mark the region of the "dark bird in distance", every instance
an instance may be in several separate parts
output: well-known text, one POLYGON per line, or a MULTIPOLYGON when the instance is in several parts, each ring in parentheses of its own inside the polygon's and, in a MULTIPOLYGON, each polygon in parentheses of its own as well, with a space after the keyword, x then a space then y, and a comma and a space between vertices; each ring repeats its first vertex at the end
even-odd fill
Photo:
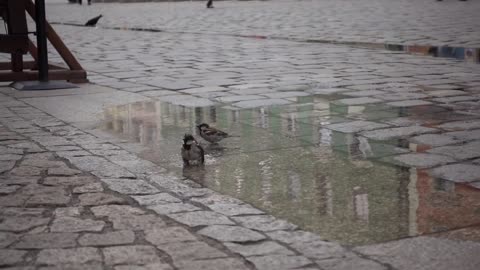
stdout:
POLYGON ((213 5, 213 0, 208 0, 206 7, 209 8, 214 8, 213 5))
POLYGON ((91 19, 86 22, 85 26, 92 26, 92 27, 96 26, 96 25, 102 16, 103 15, 100 15, 91 19))
POLYGON ((184 135, 183 144, 181 150, 181 154, 184 164, 184 165, 189 166, 191 162, 197 163, 197 165, 203 165, 205 160, 204 155, 204 149, 202 148, 191 134, 186 134, 184 135))
POLYGON ((227 133, 212 127, 205 123, 203 123, 197 126, 200 136, 205 140, 211 143, 216 143, 224 139, 225 138, 229 137, 229 134, 227 133))

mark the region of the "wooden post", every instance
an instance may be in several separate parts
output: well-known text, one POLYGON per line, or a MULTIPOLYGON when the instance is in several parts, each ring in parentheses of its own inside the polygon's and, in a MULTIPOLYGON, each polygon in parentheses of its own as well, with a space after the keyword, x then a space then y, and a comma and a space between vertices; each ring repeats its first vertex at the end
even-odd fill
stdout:
MULTIPOLYGON (((71 70, 84 70, 80 64, 73 55, 55 31, 47 21, 46 26, 47 37, 50 42, 53 46, 58 52, 62 58, 64 60, 71 70)), ((26 10, 35 21, 36 18, 35 6, 32 1, 32 0, 26 0, 26 10)))

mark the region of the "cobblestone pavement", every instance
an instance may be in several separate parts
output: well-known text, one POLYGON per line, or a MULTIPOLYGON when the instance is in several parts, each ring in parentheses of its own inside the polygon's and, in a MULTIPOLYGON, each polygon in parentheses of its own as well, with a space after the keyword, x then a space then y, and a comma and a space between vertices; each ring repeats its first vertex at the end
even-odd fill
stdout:
MULTIPOLYGON (((4 85, 0 91, 0 267, 14 269, 400 269, 478 269, 480 248, 478 218, 480 98, 479 65, 451 60, 409 55, 399 53, 321 44, 212 35, 137 32, 63 26, 56 26, 58 31, 89 72, 91 83, 79 89, 31 93, 14 91, 4 85), (427 208, 417 208, 418 216, 408 216, 409 233, 422 226, 433 229, 405 235, 413 237, 365 245, 342 245, 310 232, 235 198, 215 192, 138 156, 137 145, 127 138, 104 134, 96 128, 104 123, 108 111, 133 102, 140 108, 143 102, 166 103, 179 107, 171 112, 180 126, 163 145, 177 147, 179 133, 190 129, 194 123, 177 121, 190 110, 213 107, 232 112, 254 112, 248 123, 264 131, 268 138, 284 136, 313 148, 317 159, 322 159, 333 134, 343 134, 350 142, 353 163, 369 166, 371 159, 402 165, 419 184, 418 193, 429 194, 427 208), (389 144, 402 149, 385 156, 365 147, 374 143, 389 144), (303 122, 312 126, 315 134, 307 136, 294 127, 303 122), (280 124, 264 124, 265 115, 277 119, 280 124)), ((153 130, 144 111, 137 110, 128 121, 119 118, 117 129, 126 131, 130 129, 153 130)), ((407 207, 413 209, 423 201, 410 200, 407 207)), ((246 5, 246 3, 221 3, 217 5, 246 5)), ((287 144, 274 147, 295 147, 299 144, 287 144)), ((151 133, 141 131, 144 139, 151 133)), ((52 62, 60 60, 52 53, 52 62)))
POLYGON ((91 6, 68 5, 64 3, 48 5, 48 14, 50 21, 77 23, 83 24, 89 19, 100 14, 105 15, 98 25, 114 27, 130 27, 151 28, 177 32, 219 33, 226 34, 260 35, 306 39, 403 44, 433 45, 437 46, 444 45, 480 48, 480 22, 477 17, 480 10, 480 2, 474 0, 465 2, 450 0, 439 2, 432 0, 400 0, 396 1, 378 0, 351 0, 275 1, 229 1, 215 3, 216 8, 207 10, 203 1, 196 2, 125 4, 95 4, 91 6))

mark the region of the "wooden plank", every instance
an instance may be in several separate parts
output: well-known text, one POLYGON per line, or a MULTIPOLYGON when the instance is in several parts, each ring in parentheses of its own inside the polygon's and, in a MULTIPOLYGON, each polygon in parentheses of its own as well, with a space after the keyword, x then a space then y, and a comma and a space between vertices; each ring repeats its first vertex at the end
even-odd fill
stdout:
POLYGON ((8 12, 8 26, 9 34, 22 34, 27 35, 28 29, 26 18, 25 9, 25 0, 8 0, 7 6, 8 12))
POLYGON ((22 35, 16 36, 0 34, 0 52, 5 53, 14 53, 19 52, 25 54, 28 52, 28 36, 26 35, 22 35))
MULTIPOLYGON (((37 65, 35 61, 24 61, 23 64, 24 69, 29 70, 38 70, 37 65)), ((11 70, 12 64, 11 66, 11 62, 0 62, 0 70, 11 70)), ((49 69, 56 70, 69 70, 64 67, 55 65, 56 64, 49 64, 49 69)))
POLYGON ((35 62, 38 62, 38 52, 36 47, 34 43, 29 39, 28 40, 28 50, 31 56, 34 58, 35 62))
MULTIPOLYGON (((86 71, 56 70, 49 71, 49 77, 53 80, 65 80, 75 82, 86 82, 86 71)), ((20 72, 4 71, 0 71, 0 82, 21 81, 29 81, 38 80, 38 71, 26 71, 20 72)))
POLYGON ((11 70, 15 72, 21 72, 23 69, 23 57, 22 53, 12 53, 11 56, 11 70))

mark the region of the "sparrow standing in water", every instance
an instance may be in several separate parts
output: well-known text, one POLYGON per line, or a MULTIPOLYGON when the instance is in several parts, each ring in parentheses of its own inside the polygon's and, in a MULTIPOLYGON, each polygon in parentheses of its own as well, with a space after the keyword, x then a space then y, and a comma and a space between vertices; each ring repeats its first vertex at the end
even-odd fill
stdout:
POLYGON ((192 162, 198 163, 198 165, 203 165, 204 163, 204 150, 197 142, 194 137, 190 134, 185 134, 184 136, 183 143, 181 151, 181 155, 184 163, 184 165, 189 166, 191 161, 192 162))
POLYGON ((204 123, 201 124, 197 126, 200 136, 207 141, 211 143, 216 143, 220 141, 225 138, 229 137, 229 134, 209 126, 208 124, 204 123))

